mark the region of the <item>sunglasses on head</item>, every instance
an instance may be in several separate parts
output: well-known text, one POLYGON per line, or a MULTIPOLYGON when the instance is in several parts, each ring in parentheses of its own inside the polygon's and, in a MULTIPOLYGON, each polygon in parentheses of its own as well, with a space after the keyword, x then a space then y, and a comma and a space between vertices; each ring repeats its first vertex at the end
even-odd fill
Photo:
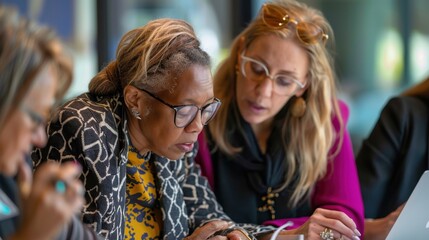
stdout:
POLYGON ((291 16, 287 11, 287 10, 279 6, 272 4, 264 4, 262 8, 261 16, 264 23, 268 26, 274 29, 278 29, 287 28, 289 23, 294 24, 296 29, 296 34, 298 38, 302 43, 310 45, 311 44, 315 44, 319 42, 325 43, 329 36, 324 33, 323 29, 319 26, 315 24, 307 22, 300 22, 293 18, 291 16))

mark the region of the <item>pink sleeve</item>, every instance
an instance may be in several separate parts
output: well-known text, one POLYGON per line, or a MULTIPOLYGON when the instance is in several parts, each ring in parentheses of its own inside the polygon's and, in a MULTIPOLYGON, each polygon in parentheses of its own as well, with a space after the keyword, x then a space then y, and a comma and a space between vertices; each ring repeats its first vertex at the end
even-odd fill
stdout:
POLYGON ((206 140, 205 135, 203 130, 199 135, 197 140, 199 145, 197 156, 195 158, 196 163, 200 165, 202 175, 206 177, 212 189, 214 189, 214 181, 213 164, 212 164, 210 152, 206 140))
MULTIPOLYGON (((364 232, 364 212, 362 199, 353 150, 350 137, 347 129, 344 129, 342 146, 338 153, 328 164, 326 176, 317 182, 312 198, 312 205, 314 209, 321 208, 336 210, 346 213, 349 217, 353 219, 357 226, 358 230, 362 233, 364 232)), ((300 217, 302 218, 282 219, 264 222, 264 224, 268 224, 276 226, 280 226, 288 221, 291 221, 295 224, 290 228, 296 228, 302 225, 309 217, 300 217)), ((345 126, 348 119, 349 112, 347 107, 344 102, 339 102, 341 112, 345 126)), ((339 130, 339 124, 338 119, 334 119, 333 124, 337 131, 339 130)), ((334 145, 334 150, 337 148, 334 145)))

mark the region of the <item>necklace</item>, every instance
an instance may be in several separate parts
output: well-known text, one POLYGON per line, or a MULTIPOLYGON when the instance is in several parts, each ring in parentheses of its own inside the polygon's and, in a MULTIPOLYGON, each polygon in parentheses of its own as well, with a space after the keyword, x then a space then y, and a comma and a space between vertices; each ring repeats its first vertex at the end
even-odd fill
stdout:
POLYGON ((273 220, 276 218, 275 214, 276 212, 274 207, 276 198, 280 195, 279 194, 278 191, 272 191, 272 187, 268 187, 267 194, 262 197, 262 201, 266 202, 265 203, 263 206, 258 208, 258 211, 263 212, 269 211, 271 215, 271 219, 273 220))

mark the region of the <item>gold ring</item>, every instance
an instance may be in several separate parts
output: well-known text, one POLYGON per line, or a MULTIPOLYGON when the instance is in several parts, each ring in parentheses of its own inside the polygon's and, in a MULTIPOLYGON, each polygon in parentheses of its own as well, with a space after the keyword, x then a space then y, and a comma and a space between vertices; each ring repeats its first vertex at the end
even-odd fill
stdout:
POLYGON ((326 240, 334 240, 334 234, 332 230, 328 228, 325 228, 320 234, 321 239, 326 240))

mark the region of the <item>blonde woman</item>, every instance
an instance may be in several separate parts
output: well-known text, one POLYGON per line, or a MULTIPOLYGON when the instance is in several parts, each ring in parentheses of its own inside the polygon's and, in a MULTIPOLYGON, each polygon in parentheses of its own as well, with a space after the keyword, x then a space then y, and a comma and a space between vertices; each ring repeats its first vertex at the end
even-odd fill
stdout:
POLYGON ((294 225, 288 228, 288 233, 304 234, 306 239, 358 239, 363 228, 363 207, 351 142, 346 127, 348 108, 337 99, 334 69, 328 47, 333 41, 333 34, 329 24, 319 11, 292 0, 279 0, 264 4, 258 15, 243 32, 238 35, 233 43, 229 57, 221 64, 214 77, 214 91, 216 96, 222 99, 222 108, 200 137, 200 152, 197 158, 204 174, 208 177, 219 201, 228 215, 235 221, 279 226, 289 221, 294 225))

